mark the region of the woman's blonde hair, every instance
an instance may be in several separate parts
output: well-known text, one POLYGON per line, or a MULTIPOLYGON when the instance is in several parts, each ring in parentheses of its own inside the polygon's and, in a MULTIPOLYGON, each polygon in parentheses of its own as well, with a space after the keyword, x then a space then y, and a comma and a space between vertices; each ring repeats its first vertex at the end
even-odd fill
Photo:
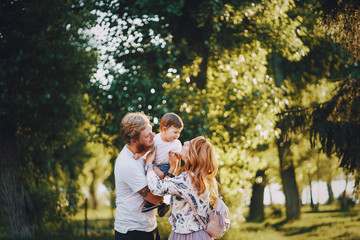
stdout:
POLYGON ((213 203, 218 196, 218 185, 216 180, 216 176, 218 172, 218 163, 215 152, 214 148, 210 142, 205 138, 203 136, 199 136, 192 140, 189 147, 188 159, 185 163, 180 172, 186 172, 194 174, 189 174, 193 183, 198 191, 198 195, 200 195, 209 189, 210 195, 210 201, 213 203))

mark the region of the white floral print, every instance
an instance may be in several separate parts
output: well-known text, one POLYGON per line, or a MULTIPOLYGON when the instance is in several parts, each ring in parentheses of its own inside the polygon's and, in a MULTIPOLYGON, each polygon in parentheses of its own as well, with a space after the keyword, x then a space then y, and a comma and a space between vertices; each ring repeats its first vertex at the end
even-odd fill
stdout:
POLYGON ((201 225, 196 220, 187 200, 184 198, 185 194, 193 201, 193 205, 199 215, 203 218, 205 218, 209 207, 209 193, 207 191, 199 197, 194 187, 188 174, 185 172, 173 178, 169 178, 167 177, 161 180, 157 176, 154 171, 148 171, 147 175, 148 185, 149 188, 153 194, 162 196, 167 195, 171 195, 170 201, 171 211, 169 221, 172 226, 172 230, 177 233, 184 234, 191 233, 203 229, 201 225))

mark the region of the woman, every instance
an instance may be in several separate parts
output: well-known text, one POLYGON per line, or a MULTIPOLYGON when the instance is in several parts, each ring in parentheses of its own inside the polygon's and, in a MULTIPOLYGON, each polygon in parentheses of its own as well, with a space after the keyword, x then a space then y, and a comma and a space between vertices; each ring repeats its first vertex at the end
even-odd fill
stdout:
MULTIPOLYGON (((208 140, 200 136, 191 141, 185 142, 180 153, 181 157, 185 163, 183 167, 179 170, 179 176, 169 177, 160 180, 153 170, 152 163, 154 159, 154 153, 150 153, 146 160, 148 186, 153 194, 162 196, 167 195, 171 195, 170 203, 171 211, 169 221, 172 226, 172 231, 169 240, 181 240, 198 239, 203 240, 212 239, 205 231, 199 222, 195 219, 194 214, 188 203, 188 199, 191 199, 198 215, 205 219, 210 206, 214 203, 218 196, 218 187, 215 177, 218 170, 218 163, 215 154, 214 148, 208 140)), ((176 172, 179 160, 174 154, 170 154, 170 168, 169 172, 176 172)))

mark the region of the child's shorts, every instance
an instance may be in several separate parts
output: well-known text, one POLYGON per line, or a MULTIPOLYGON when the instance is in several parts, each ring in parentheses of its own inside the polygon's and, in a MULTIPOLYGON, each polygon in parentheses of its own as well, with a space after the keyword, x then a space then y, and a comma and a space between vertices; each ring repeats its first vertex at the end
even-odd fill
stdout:
POLYGON ((155 165, 165 174, 167 173, 170 167, 169 164, 163 164, 159 165, 155 165))

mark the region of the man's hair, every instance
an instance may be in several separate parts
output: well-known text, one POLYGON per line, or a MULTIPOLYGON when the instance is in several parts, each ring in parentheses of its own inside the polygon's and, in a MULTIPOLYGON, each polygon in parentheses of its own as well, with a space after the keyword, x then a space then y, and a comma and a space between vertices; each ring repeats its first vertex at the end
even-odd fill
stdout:
POLYGON ((160 125, 160 130, 163 127, 169 127, 173 126, 177 128, 183 128, 183 122, 182 120, 177 114, 173 113, 167 113, 161 118, 160 125))
POLYGON ((138 140, 140 136, 141 131, 143 131, 150 122, 149 118, 144 114, 139 112, 135 112, 131 113, 127 113, 122 120, 120 126, 120 133, 122 137, 126 143, 130 143, 130 139, 137 140, 138 140))

